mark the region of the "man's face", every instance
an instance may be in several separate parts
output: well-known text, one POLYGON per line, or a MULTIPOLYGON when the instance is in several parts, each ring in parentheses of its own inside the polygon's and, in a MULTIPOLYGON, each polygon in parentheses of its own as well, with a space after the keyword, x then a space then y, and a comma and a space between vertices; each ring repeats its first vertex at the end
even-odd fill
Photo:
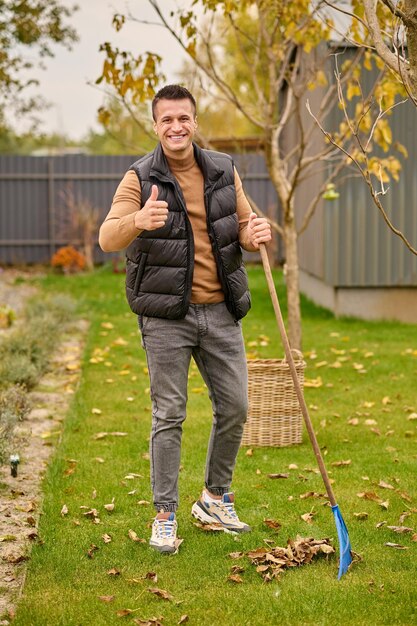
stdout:
POLYGON ((164 151, 168 156, 179 157, 184 156, 189 152, 197 126, 194 110, 192 103, 189 99, 174 100, 162 99, 156 104, 155 114, 156 120, 154 123, 154 129, 158 136, 164 151))

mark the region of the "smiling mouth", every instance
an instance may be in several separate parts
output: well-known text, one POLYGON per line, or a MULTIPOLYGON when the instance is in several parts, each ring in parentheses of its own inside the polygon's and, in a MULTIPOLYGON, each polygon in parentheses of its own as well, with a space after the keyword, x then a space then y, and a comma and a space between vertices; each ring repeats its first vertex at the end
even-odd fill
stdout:
POLYGON ((185 138, 187 136, 185 135, 173 135, 169 136, 169 139, 175 141, 179 141, 185 138))

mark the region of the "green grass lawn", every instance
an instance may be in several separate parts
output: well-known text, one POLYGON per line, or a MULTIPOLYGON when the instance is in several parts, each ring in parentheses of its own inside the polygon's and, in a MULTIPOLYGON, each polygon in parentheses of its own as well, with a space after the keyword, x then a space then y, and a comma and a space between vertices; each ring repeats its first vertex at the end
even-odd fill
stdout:
MULTIPOLYGON (((188 414, 184 429, 180 482, 179 535, 184 540, 176 556, 160 556, 147 546, 153 514, 149 481, 148 439, 151 419, 145 356, 140 344, 135 317, 129 312, 124 296, 123 278, 104 267, 93 274, 67 277, 49 276, 41 284, 47 293, 65 292, 79 300, 79 314, 91 321, 80 384, 64 426, 64 432, 44 482, 45 501, 40 526, 40 542, 32 550, 25 589, 13 624, 48 626, 135 624, 158 617, 164 626, 177 625, 185 614, 190 625, 218 626, 265 625, 417 624, 416 554, 417 550, 416 423, 417 401, 417 335, 414 327, 395 323, 373 323, 337 318, 303 300, 303 348, 306 361, 306 399, 341 512, 348 527, 352 548, 363 558, 338 582, 337 555, 286 571, 279 579, 266 584, 246 557, 233 561, 228 554, 263 547, 268 539, 284 547, 289 537, 337 538, 333 516, 323 498, 300 498, 304 493, 325 491, 306 432, 301 445, 285 448, 254 448, 251 457, 241 448, 234 479, 238 515, 254 530, 242 536, 204 532, 194 526, 189 509, 201 492, 211 409, 196 368, 191 369, 188 414), (241 584, 228 580, 233 564, 244 567, 241 584), (263 522, 267 518, 279 521, 282 527, 277 533, 263 522), (167 601, 148 591, 157 587, 172 595, 167 601), (93 507, 98 511, 99 525, 83 514, 93 507), (415 530, 399 534, 387 526, 404 526, 415 530), (130 528, 147 543, 135 542, 127 535, 130 528), (270 473, 289 473, 287 479, 269 479, 270 473), (313 523, 308 525, 300 516, 312 511, 313 523), (124 617, 116 615, 122 608, 135 611, 124 617), (379 501, 357 496, 375 493, 379 501), (114 502, 114 511, 107 511, 104 505, 114 502), (112 538, 108 544, 102 539, 105 533, 112 538), (115 596, 110 602, 99 596, 115 596), (124 436, 97 433, 128 433, 124 436), (69 514, 60 514, 65 504, 69 514), (403 545, 401 550, 386 543, 403 545)), ((244 321, 244 332, 250 356, 281 357, 283 353, 262 269, 249 268, 253 307, 244 321)), ((285 299, 282 274, 275 274, 280 300, 285 299)))

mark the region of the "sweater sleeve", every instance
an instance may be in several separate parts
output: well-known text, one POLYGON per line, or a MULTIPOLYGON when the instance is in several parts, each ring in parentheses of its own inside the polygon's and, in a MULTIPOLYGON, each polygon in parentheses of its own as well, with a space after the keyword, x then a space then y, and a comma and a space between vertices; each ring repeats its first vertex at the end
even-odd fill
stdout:
POLYGON ((257 249, 250 243, 247 232, 247 228, 250 214, 252 213, 251 207, 244 193, 242 182, 235 167, 235 184, 237 204, 237 212, 239 223, 239 241, 241 246, 248 251, 257 251, 257 249))
POLYGON ((129 170, 124 176, 116 190, 110 210, 100 228, 99 235, 99 244, 104 252, 112 252, 119 251, 127 247, 142 231, 136 228, 134 221, 136 212, 141 209, 141 190, 138 178, 134 171, 129 170))

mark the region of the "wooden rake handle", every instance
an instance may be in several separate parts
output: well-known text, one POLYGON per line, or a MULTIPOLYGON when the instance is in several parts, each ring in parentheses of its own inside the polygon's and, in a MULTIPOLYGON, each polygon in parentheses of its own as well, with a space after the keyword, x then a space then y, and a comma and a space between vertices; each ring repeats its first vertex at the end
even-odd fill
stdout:
POLYGON ((285 353, 286 359, 289 366, 299 403, 307 430, 317 461, 320 471, 331 505, 336 507, 336 502, 334 494, 312 424, 298 377, 292 353, 286 331, 272 274, 265 244, 261 243, 259 247, 263 266, 274 310, 285 353))

